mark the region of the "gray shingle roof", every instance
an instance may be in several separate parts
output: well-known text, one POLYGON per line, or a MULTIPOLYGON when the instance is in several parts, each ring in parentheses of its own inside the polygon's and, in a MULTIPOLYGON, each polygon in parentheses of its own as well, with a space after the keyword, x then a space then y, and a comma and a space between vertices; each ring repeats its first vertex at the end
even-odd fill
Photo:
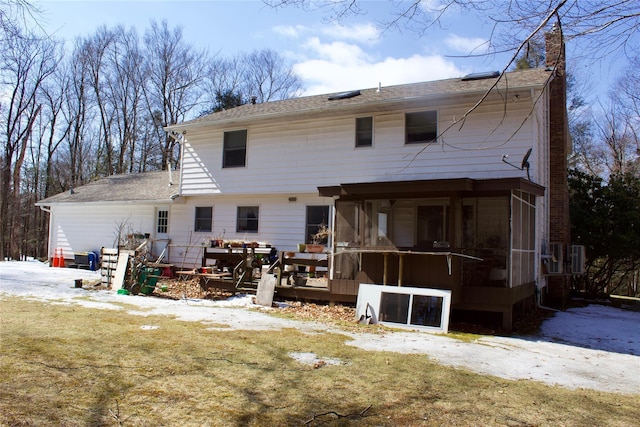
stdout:
POLYGON ((115 175, 99 179, 69 191, 55 195, 39 201, 36 205, 50 205, 62 203, 122 202, 169 202, 179 195, 179 171, 173 171, 173 185, 169 186, 169 174, 166 170, 133 174, 115 175))
MULTIPOLYGON (((496 83, 497 78, 492 78, 464 81, 459 78, 383 87, 379 92, 376 88, 364 89, 360 90, 360 95, 345 99, 329 100, 333 94, 316 95, 269 102, 258 104, 248 104, 203 116, 193 120, 167 127, 168 130, 180 130, 193 126, 212 124, 221 124, 289 116, 294 115, 303 116, 307 114, 329 114, 349 110, 353 111, 380 106, 387 104, 404 103, 414 100, 425 100, 446 96, 479 93, 483 93, 496 83)), ((541 88, 548 82, 553 73, 544 69, 531 69, 506 73, 500 81, 497 86, 503 94, 507 90, 530 88, 541 88)))

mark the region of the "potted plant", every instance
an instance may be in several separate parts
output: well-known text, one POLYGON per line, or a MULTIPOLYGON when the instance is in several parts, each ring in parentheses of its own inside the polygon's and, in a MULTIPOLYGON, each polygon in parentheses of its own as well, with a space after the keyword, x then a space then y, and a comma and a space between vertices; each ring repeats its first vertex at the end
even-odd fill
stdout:
POLYGON ((324 244, 326 244, 331 233, 331 231, 323 222, 318 228, 317 232, 311 236, 312 240, 312 243, 306 245, 306 251, 310 253, 321 253, 324 249, 324 244))

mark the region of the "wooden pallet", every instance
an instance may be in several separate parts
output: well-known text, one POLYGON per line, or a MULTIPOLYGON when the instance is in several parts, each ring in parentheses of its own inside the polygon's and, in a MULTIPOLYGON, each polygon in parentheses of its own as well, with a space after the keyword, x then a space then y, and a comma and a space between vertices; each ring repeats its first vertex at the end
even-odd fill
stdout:
POLYGON ((111 287, 114 282, 115 275, 118 262, 118 248, 101 248, 101 255, 100 267, 101 275, 101 284, 107 287, 111 287))

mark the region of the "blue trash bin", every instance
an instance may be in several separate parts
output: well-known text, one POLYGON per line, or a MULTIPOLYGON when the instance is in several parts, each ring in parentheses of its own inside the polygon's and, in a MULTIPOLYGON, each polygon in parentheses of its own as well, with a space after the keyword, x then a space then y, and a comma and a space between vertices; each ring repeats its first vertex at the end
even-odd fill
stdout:
POLYGON ((90 252, 88 253, 88 257, 89 269, 92 271, 96 271, 98 266, 98 255, 94 252, 90 252))

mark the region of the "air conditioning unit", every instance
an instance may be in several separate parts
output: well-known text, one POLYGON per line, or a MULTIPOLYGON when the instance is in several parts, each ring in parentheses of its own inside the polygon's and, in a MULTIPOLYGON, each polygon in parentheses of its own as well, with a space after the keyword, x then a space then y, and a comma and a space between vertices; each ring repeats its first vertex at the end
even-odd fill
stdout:
POLYGON ((571 274, 585 274, 585 247, 582 245, 571 245, 571 274))
POLYGON ((549 254, 547 262, 547 274, 563 274, 563 247, 562 243, 549 243, 549 254))

